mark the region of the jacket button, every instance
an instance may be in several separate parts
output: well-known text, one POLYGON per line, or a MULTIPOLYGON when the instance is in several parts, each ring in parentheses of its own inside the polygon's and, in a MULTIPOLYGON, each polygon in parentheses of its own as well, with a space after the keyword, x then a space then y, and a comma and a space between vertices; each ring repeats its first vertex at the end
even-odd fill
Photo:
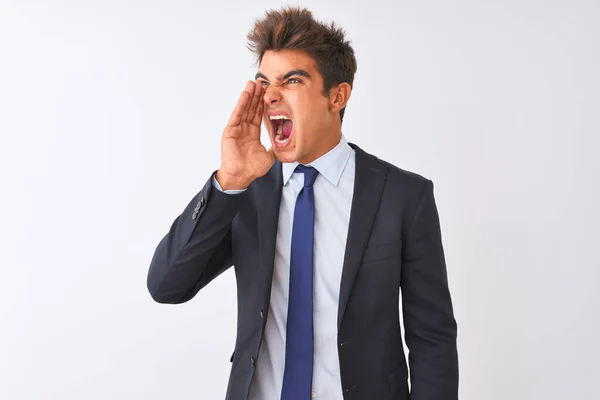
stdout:
POLYGON ((251 360, 252 368, 255 368, 256 362, 257 361, 253 358, 255 357, 251 357, 251 360))
POLYGON ((196 219, 202 207, 204 206, 205 202, 205 198, 202 196, 196 206, 193 213, 192 218, 194 220, 196 219))
POLYGON ((261 320, 263 318, 264 314, 263 313, 263 309, 261 309, 260 314, 261 320))

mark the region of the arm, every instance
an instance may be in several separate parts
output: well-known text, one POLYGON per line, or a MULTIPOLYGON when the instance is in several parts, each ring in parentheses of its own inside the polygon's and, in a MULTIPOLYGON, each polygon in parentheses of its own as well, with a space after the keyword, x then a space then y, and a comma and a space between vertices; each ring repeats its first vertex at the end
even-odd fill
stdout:
POLYGON ((428 181, 421 195, 420 201, 413 219, 405 237, 401 282, 404 320, 407 345, 409 349, 409 359, 411 382, 411 400, 458 400, 458 381, 457 326, 453 313, 453 308, 447 280, 447 274, 438 213, 434 198, 432 181, 428 181))
POLYGON ((244 190, 223 192, 212 174, 211 178, 175 220, 166 236, 159 243, 152 259, 147 278, 147 287, 153 299, 160 303, 183 303, 194 297, 197 292, 232 265, 231 232, 231 223, 246 195, 244 190))
POLYGON ((222 134, 221 145, 221 166, 175 221, 167 234, 158 245, 150 266, 147 279, 148 289, 153 299, 162 303, 180 303, 190 300, 200 290, 216 277, 232 265, 232 239, 231 226, 241 204, 248 195, 246 189, 255 179, 266 174, 274 163, 274 149, 267 150, 260 142, 260 132, 264 106, 262 85, 258 82, 249 81, 241 95, 227 125, 222 134))

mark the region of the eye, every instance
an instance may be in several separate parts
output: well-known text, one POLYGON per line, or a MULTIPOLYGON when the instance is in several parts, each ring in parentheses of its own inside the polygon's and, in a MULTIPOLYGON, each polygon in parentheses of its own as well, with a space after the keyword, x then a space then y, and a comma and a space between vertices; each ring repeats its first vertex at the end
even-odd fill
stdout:
POLYGON ((260 82, 263 88, 267 88, 266 87, 268 84, 269 83, 263 80, 260 81, 260 82))
POLYGON ((285 83, 288 84, 296 83, 300 83, 302 82, 298 79, 296 78, 292 78, 290 79, 285 83))

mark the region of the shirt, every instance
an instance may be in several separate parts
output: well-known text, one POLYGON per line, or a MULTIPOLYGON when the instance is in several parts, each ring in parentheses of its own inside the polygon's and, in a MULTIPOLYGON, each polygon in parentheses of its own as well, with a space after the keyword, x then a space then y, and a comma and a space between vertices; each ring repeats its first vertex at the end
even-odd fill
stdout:
MULTIPOLYGON (((314 399, 343 400, 337 342, 337 315, 342 272, 355 178, 355 153, 342 134, 339 144, 328 152, 308 165, 320 172, 313 186, 315 198, 313 312, 314 340, 313 395, 314 399)), ((304 173, 293 173, 298 163, 282 163, 283 185, 279 216, 269 312, 256 366, 255 375, 250 389, 249 400, 275 399, 280 398, 284 374, 291 240, 295 202, 304 182, 304 173)), ((221 190, 216 179, 212 181, 216 188, 221 190)), ((225 193, 238 193, 244 190, 232 190, 225 193)))

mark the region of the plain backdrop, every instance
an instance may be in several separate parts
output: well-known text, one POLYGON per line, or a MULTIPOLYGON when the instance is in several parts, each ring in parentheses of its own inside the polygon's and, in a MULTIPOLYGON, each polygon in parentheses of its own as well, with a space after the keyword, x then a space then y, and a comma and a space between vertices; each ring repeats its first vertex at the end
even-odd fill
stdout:
MULTIPOLYGON (((185 305, 154 304, 146 289, 146 275, 155 247, 178 215, 220 164, 220 134, 244 84, 256 71, 252 54, 245 47, 245 34, 265 10, 286 4, 274 1, 110 0, 0 0, 0 247, 0 399, 36 399, 224 399, 235 336, 236 307, 234 269, 227 271, 185 305)), ((440 213, 452 295, 459 327, 460 395, 461 400, 599 399, 600 347, 600 258, 600 159, 600 4, 596 0, 446 1, 309 1, 302 2, 322 21, 337 21, 347 32, 358 57, 358 71, 343 127, 347 139, 381 158, 433 180, 440 213)))

